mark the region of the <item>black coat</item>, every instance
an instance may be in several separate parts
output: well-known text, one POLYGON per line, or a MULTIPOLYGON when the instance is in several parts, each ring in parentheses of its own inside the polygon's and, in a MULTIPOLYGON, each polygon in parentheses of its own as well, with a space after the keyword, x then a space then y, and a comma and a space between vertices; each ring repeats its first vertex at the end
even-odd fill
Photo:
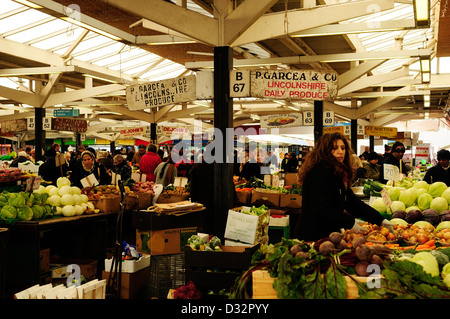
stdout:
POLYGON ((424 179, 427 183, 431 184, 438 181, 446 183, 447 186, 450 186, 450 168, 446 170, 440 165, 438 164, 428 169, 425 174, 424 179))
POLYGON ((303 184, 302 203, 302 211, 298 220, 295 231, 295 237, 303 240, 312 241, 316 241, 329 236, 332 231, 340 232, 341 228, 348 229, 352 229, 356 217, 374 224, 380 225, 384 219, 375 209, 366 204, 354 194, 351 188, 346 188, 341 178, 336 176, 332 168, 328 167, 323 163, 320 163, 309 172, 305 179, 303 184))
POLYGON ((245 178, 245 180, 249 181, 251 177, 256 177, 254 178, 262 179, 261 164, 256 162, 251 162, 249 161, 244 164, 241 171, 239 176, 242 178, 245 178))
POLYGON ((90 175, 90 174, 94 174, 95 177, 99 183, 99 185, 109 185, 111 182, 111 175, 106 171, 105 167, 97 162, 94 162, 94 168, 92 173, 85 170, 82 164, 76 165, 70 176, 70 179, 72 186, 76 186, 80 188, 84 187, 81 182, 82 179, 90 175))
POLYGON ((51 181, 53 186, 54 185, 56 186, 57 179, 60 177, 67 176, 68 166, 67 164, 63 164, 62 166, 56 167, 55 158, 56 157, 49 157, 43 164, 39 166, 38 173, 45 181, 51 181))

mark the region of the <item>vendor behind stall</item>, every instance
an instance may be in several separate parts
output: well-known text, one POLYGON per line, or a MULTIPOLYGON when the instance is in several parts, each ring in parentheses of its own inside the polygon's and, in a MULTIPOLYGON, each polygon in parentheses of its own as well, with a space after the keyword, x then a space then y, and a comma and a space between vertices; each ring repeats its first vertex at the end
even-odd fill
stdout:
POLYGON ((72 186, 76 186, 80 188, 84 187, 81 182, 82 179, 94 173, 94 175, 100 185, 109 185, 111 182, 111 176, 103 165, 95 161, 95 156, 91 151, 85 150, 81 155, 81 165, 76 165, 73 171, 70 176, 72 186))
POLYGON ((351 188, 351 182, 356 174, 352 156, 353 152, 345 136, 339 133, 329 133, 321 137, 312 151, 308 153, 299 171, 299 181, 302 186, 302 212, 298 220, 294 235, 301 240, 316 241, 327 237, 333 232, 338 232, 342 229, 351 229, 357 232, 362 228, 359 219, 391 229, 393 224, 380 215, 378 211, 366 204, 354 194, 351 188))

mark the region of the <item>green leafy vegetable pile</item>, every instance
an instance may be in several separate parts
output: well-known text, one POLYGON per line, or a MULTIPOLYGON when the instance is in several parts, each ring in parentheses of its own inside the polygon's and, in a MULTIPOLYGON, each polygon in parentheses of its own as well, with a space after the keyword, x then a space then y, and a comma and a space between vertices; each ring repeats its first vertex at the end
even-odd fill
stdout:
POLYGON ((33 193, 23 192, 12 193, 7 191, 2 191, 0 194, 0 221, 8 224, 12 224, 18 221, 38 220, 46 218, 53 215, 55 208, 46 202, 50 194, 34 192, 33 193))

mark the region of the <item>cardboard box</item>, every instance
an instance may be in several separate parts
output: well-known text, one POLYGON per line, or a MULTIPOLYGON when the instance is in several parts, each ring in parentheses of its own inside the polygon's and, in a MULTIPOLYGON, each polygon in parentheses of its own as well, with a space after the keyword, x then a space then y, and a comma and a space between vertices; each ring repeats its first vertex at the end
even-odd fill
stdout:
POLYGON ((185 247, 185 267, 221 268, 242 269, 248 269, 251 265, 252 255, 258 250, 260 245, 259 244, 251 246, 221 246, 222 252, 192 250, 189 245, 185 247))
POLYGON ((280 203, 280 193, 278 192, 270 192, 256 189, 252 191, 251 200, 251 204, 255 206, 260 206, 265 205, 269 207, 279 207, 280 203))
POLYGON ((50 270, 52 275, 52 279, 66 278, 73 273, 67 271, 67 267, 72 264, 78 265, 80 268, 80 273, 88 280, 94 279, 97 275, 97 260, 83 259, 59 259, 57 263, 50 263, 50 270))
MULTIPOLYGON (((121 271, 125 273, 133 273, 150 266, 150 255, 142 255, 140 259, 136 260, 125 260, 121 262, 121 271)), ((112 259, 105 259, 105 270, 110 272, 112 263, 112 259)), ((116 271, 114 265, 112 271, 116 271)))
POLYGON ((237 199, 237 206, 240 206, 244 205, 246 206, 250 204, 251 198, 251 191, 236 191, 237 199))
POLYGON ((152 206, 153 195, 152 193, 142 192, 138 192, 133 195, 134 196, 128 195, 126 196, 126 200, 125 209, 129 210, 133 210, 146 209, 151 206, 152 206))
POLYGON ((285 176, 285 181, 284 186, 291 186, 298 183, 298 174, 296 173, 286 173, 285 176))
POLYGON ((40 250, 40 272, 42 273, 49 272, 50 270, 50 248, 46 248, 48 249, 44 249, 40 250))
POLYGON ((117 212, 119 211, 121 198, 118 196, 114 196, 116 197, 101 198, 103 199, 94 200, 92 201, 96 209, 98 209, 103 213, 110 213, 117 212))
POLYGON ((275 215, 274 216, 270 216, 269 221, 269 227, 282 227, 289 226, 290 224, 290 222, 289 215, 285 216, 277 215, 279 216, 275 215))
MULTIPOLYGON (((147 288, 148 281, 149 267, 147 267, 133 273, 121 273, 121 280, 120 299, 136 299, 140 297, 145 295, 145 291, 147 288)), ((102 279, 106 279, 107 283, 111 272, 102 271, 102 279)))
POLYGON ((148 230, 136 229, 136 247, 137 251, 152 255, 156 255, 177 254, 183 252, 189 238, 197 233, 197 227, 191 227, 187 228, 181 228, 157 230, 148 230))
POLYGON ((201 211, 194 211, 183 214, 178 215, 166 214, 158 214, 153 212, 145 211, 132 211, 132 227, 136 229, 157 230, 178 228, 182 228, 195 227, 199 228, 203 227, 203 218, 205 211, 204 207, 201 211))
POLYGON ((156 201, 156 203, 170 203, 181 202, 187 200, 190 196, 190 194, 181 195, 179 194, 173 194, 161 193, 158 197, 156 201))
POLYGON ((283 208, 295 208, 297 209, 302 207, 302 195, 296 194, 280 194, 280 207, 283 208))

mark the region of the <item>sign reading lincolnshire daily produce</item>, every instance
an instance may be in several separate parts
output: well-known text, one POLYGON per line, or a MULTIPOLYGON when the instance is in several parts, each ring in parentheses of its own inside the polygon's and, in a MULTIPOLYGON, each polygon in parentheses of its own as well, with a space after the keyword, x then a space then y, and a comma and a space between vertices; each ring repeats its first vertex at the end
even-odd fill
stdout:
POLYGON ((276 70, 257 70, 251 72, 251 97, 278 99, 322 100, 331 101, 335 99, 337 95, 337 81, 338 77, 336 73, 332 72, 320 72, 312 70, 284 70, 280 71, 276 70))
POLYGON ((129 110, 139 110, 167 105, 177 103, 187 102, 196 100, 196 79, 195 75, 186 76, 170 79, 126 87, 126 97, 129 110))

